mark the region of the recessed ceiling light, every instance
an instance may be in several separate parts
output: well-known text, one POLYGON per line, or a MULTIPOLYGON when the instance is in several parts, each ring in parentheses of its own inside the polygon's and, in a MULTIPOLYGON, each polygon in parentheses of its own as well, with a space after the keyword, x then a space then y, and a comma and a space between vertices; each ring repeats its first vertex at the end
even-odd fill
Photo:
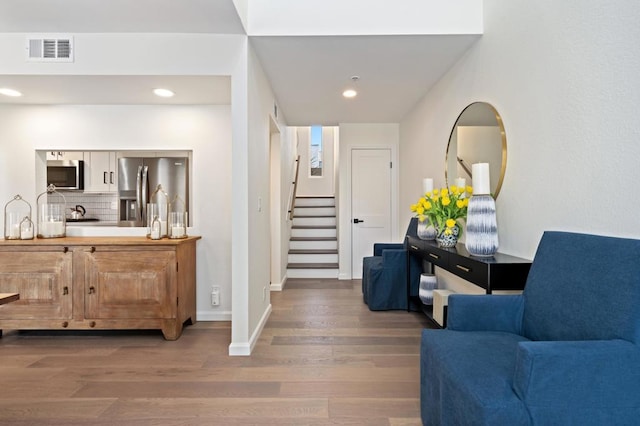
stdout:
POLYGON ((174 92, 173 92, 170 90, 161 88, 157 88, 153 91, 155 95, 162 97, 170 97, 174 96, 174 92))
POLYGON ((0 88, 0 94, 13 97, 18 97, 23 96, 21 95, 23 94, 18 91, 8 88, 0 88))
POLYGON ((357 94, 358 93, 354 90, 352 89, 348 89, 343 92, 343 96, 346 98, 352 98, 356 96, 357 94))

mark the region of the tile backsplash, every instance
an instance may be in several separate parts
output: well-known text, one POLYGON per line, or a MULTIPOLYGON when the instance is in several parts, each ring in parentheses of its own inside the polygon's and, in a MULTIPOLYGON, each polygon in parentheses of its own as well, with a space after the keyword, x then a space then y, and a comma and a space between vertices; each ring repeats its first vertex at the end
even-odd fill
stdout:
POLYGON ((102 221, 116 222, 118 218, 117 202, 118 198, 116 193, 94 193, 72 192, 63 192, 66 202, 67 208, 67 218, 76 205, 81 205, 85 208, 87 217, 94 217, 102 221))

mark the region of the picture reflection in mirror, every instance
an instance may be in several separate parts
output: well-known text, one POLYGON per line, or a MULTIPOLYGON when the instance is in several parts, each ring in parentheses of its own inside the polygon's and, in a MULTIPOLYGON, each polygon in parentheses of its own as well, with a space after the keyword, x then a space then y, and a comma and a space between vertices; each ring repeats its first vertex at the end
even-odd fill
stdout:
POLYGON ((492 194, 497 197, 501 187, 506 166, 506 137, 500 115, 492 105, 482 102, 475 102, 466 107, 459 116, 451 132, 447 153, 445 172, 445 177, 448 186, 454 185, 459 178, 465 178, 467 185, 472 185, 472 163, 490 163, 490 186, 492 194))

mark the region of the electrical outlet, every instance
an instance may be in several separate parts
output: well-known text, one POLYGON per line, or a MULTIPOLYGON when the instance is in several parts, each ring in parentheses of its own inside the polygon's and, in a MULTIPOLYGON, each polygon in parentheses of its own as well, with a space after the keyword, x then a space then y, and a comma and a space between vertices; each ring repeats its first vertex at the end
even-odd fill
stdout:
POLYGON ((266 299, 267 290, 266 286, 264 287, 263 288, 263 301, 267 300, 266 299))
POLYGON ((213 306, 218 306, 220 303, 220 289, 221 288, 213 286, 215 287, 212 287, 211 300, 212 307, 213 306))

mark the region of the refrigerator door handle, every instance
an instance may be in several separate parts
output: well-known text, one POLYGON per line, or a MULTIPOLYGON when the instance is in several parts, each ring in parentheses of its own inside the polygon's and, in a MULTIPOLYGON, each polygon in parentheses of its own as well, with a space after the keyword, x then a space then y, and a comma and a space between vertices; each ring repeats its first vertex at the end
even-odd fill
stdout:
POLYGON ((139 221, 141 220, 142 212, 142 204, 141 200, 142 194, 141 195, 142 187, 142 166, 139 166, 136 177, 136 220, 139 221))
POLYGON ((148 225, 146 216, 147 214, 148 192, 148 166, 142 166, 142 202, 144 213, 141 219, 144 226, 148 225))

